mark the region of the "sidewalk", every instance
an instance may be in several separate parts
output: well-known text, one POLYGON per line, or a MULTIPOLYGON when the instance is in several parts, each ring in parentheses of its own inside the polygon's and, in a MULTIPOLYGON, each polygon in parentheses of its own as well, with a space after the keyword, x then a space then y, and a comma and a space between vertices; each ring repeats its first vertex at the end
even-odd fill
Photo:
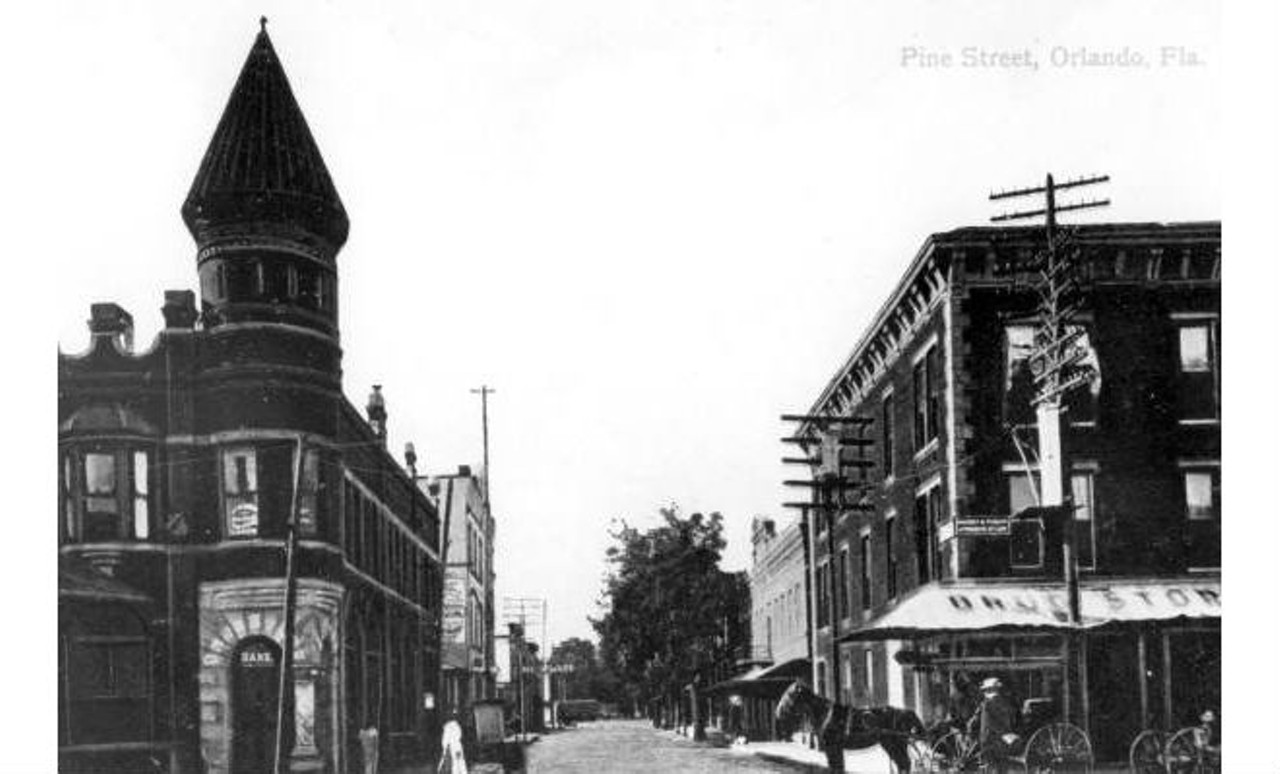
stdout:
MULTIPOLYGON (((380 766, 377 774, 435 774, 438 766, 428 763, 387 766, 380 766)), ((468 771, 472 774, 501 774, 503 768, 501 763, 479 763, 468 761, 468 771)), ((513 735, 506 738, 505 742, 511 744, 520 744, 525 748, 541 739, 542 733, 529 732, 522 741, 520 736, 513 735)))
MULTIPOLYGON (((728 748, 731 752, 746 756, 754 756, 770 762, 791 765, 802 771, 811 772, 827 771, 825 754, 797 742, 767 742, 735 743, 728 748)), ((845 751, 845 770, 850 774, 880 774, 893 770, 891 761, 881 748, 877 747, 845 751)), ((1095 774, 1127 774, 1129 768, 1122 763, 1095 764, 1091 771, 1095 774)))

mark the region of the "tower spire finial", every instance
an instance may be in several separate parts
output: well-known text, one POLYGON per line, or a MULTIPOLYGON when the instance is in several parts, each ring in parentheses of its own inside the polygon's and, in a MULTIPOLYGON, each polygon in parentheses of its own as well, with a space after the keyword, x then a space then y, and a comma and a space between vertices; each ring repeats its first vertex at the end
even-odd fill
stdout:
POLYGON ((262 32, 265 32, 267 23, 268 21, 267 17, 264 15, 260 17, 260 27, 262 32))

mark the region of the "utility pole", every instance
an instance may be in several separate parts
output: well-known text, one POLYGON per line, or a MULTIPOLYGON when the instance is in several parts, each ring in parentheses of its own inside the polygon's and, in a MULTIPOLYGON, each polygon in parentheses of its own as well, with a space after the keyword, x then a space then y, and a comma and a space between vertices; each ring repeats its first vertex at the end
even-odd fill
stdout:
POLYGON ((480 388, 473 388, 469 392, 481 395, 482 412, 483 452, 484 478, 484 493, 486 512, 490 512, 490 483, 489 450, 487 413, 487 397, 497 390, 483 384, 480 388))
POLYGON ((293 675, 294 623, 296 607, 296 581, 297 521, 304 449, 302 437, 298 436, 296 444, 290 509, 286 521, 284 627, 276 719, 276 732, 273 774, 289 774, 289 757, 294 741, 292 733, 286 737, 285 731, 293 709, 293 675))
POLYGON ((1104 198, 1059 206, 1056 191, 1108 182, 1109 176, 1097 175, 1057 184, 1048 173, 1044 185, 990 194, 990 201, 1044 194, 1044 208, 1006 213, 991 217, 992 222, 1014 221, 1045 216, 1045 249, 1029 269, 1038 272, 1039 318, 1030 368, 1038 390, 1034 398, 1040 463, 1040 503, 1043 508, 1055 510, 1061 525, 1063 570, 1072 629, 1067 638, 1067 673, 1064 714, 1069 720, 1081 670, 1077 662, 1081 657, 1076 636, 1081 622, 1079 584, 1075 540, 1075 511, 1071 486, 1071 472, 1062 441, 1063 398, 1071 391, 1091 382, 1095 375, 1092 367, 1082 362, 1090 352, 1079 342, 1085 331, 1070 323, 1080 304, 1075 251, 1069 249, 1070 235, 1058 231, 1057 216, 1060 212, 1104 207, 1111 202, 1104 198))
MULTIPOLYGON (((798 444, 804 456, 797 458, 783 457, 783 463, 806 465, 813 473, 813 480, 785 480, 783 485, 810 488, 814 494, 809 502, 784 502, 784 507, 797 508, 806 514, 810 509, 818 512, 813 522, 815 537, 820 525, 825 524, 826 534, 828 610, 830 626, 830 668, 833 704, 839 704, 840 665, 839 652, 840 622, 837 593, 838 560, 835 551, 834 530, 839 513, 843 511, 870 511, 873 507, 864 501, 869 488, 861 472, 874 467, 874 462, 865 458, 865 450, 875 443, 862 435, 872 421, 869 417, 829 415, 782 415, 783 421, 800 423, 800 434, 782 439, 784 443, 798 444), (858 480, 850 480, 846 473, 851 469, 859 472, 858 480), (809 457, 809 449, 816 445, 820 451, 817 457, 809 457), (807 434, 812 429, 817 435, 807 434)), ((843 748, 838 744, 825 750, 829 771, 844 772, 843 748)), ((848 590, 847 578, 842 580, 843 592, 848 590)))

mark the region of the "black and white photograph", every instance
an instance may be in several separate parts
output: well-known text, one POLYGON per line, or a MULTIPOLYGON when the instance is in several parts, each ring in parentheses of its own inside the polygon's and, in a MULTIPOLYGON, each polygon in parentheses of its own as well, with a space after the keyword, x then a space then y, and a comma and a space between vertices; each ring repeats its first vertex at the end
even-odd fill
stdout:
POLYGON ((1276 11, 1246 18, 1210 0, 1035 2, 992 0, 456 0, 132 2, 16 8, 6 32, 8 227, 6 322, 17 353, 7 383, 17 425, 4 466, 19 496, 8 576, 6 737, 0 771, 163 774, 376 774, 708 772, 1227 774, 1278 771, 1276 699, 1275 313, 1276 11))

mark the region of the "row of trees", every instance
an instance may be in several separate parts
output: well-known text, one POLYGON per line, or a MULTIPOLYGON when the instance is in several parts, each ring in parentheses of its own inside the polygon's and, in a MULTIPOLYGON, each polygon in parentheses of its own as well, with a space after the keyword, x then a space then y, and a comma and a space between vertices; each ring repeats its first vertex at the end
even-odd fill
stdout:
POLYGON ((599 667, 610 676, 614 700, 627 709, 642 707, 659 698, 676 698, 686 684, 708 681, 709 675, 743 655, 746 644, 745 622, 749 613, 749 592, 744 573, 726 573, 718 567, 726 544, 720 513, 682 515, 676 506, 660 509, 661 524, 645 531, 620 520, 610 534, 614 543, 607 551, 608 569, 601 606, 604 614, 591 622, 600 640, 599 667))

